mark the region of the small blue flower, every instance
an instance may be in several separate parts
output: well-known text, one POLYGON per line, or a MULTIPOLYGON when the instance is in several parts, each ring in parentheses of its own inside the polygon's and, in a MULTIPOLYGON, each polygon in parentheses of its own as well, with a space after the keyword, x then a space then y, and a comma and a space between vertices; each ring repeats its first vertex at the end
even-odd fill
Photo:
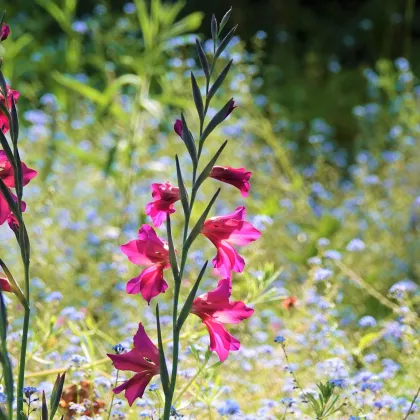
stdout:
POLYGON ((229 399, 225 401, 224 406, 223 406, 218 409, 218 413, 223 416, 224 415, 229 415, 238 414, 240 411, 240 407, 238 403, 235 401, 229 399))
POLYGON ((278 335, 280 336, 276 336, 274 340, 276 343, 280 343, 281 344, 285 342, 286 341, 285 337, 278 335))
POLYGON ((362 251, 364 250, 366 246, 364 242, 360 239, 358 238, 354 238, 348 243, 346 247, 347 251, 352 252, 357 252, 362 251))
POLYGON ((123 345, 119 343, 120 344, 118 344, 114 346, 113 345, 113 349, 116 354, 120 354, 124 352, 125 349, 123 345))
POLYGON ((361 318, 358 323, 360 327, 375 327, 377 323, 376 322, 375 318, 371 316, 365 316, 361 318))
POLYGON ((329 269, 321 268, 317 268, 314 272, 314 281, 318 282, 323 281, 329 278, 333 275, 333 271, 329 269))

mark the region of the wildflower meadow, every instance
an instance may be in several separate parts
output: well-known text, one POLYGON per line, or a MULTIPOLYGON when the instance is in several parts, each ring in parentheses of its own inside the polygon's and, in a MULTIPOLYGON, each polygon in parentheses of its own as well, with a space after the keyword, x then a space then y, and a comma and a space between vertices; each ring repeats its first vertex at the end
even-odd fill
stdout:
POLYGON ((249 34, 250 5, 223 5, 223 12, 200 12, 200 3, 157 0, 128 2, 61 0, 25 1, 1 5, 0 37, 0 420, 121 419, 361 420, 420 419, 420 157, 420 82, 415 61, 416 35, 410 31, 420 13, 414 0, 394 7, 358 9, 358 15, 334 30, 339 46, 318 19, 319 34, 310 38, 314 10, 284 2, 282 10, 286 17, 301 11, 302 27, 296 31, 279 26, 266 28, 256 12, 257 33, 249 34), (379 49, 379 39, 389 42, 389 48, 379 49))

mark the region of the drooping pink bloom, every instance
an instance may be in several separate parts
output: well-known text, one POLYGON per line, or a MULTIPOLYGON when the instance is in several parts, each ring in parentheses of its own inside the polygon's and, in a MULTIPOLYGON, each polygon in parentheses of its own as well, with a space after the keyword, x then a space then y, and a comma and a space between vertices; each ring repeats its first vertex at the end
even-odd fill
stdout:
POLYGON ((164 184, 156 183, 152 184, 152 196, 154 200, 146 205, 146 214, 152 218, 155 227, 159 227, 166 218, 166 215, 174 213, 175 211, 173 204, 180 199, 179 188, 171 185, 171 184, 167 182, 164 184))
POLYGON ((215 246, 217 250, 216 256, 213 260, 213 265, 224 278, 231 278, 231 271, 242 273, 245 263, 244 259, 237 252, 233 245, 243 246, 252 242, 259 238, 261 234, 251 223, 245 221, 246 210, 244 206, 236 208, 234 212, 225 216, 219 216, 213 217, 205 221, 201 233, 207 237, 215 246))
MULTIPOLYGON (((16 103, 20 95, 20 93, 16 90, 14 90, 10 89, 10 86, 6 86, 7 92, 7 102, 4 96, 0 93, 0 101, 9 109, 11 108, 12 104, 12 97, 15 103, 16 103)), ((9 121, 7 117, 4 113, 0 111, 0 128, 4 134, 8 132, 9 130, 9 121)))
POLYGON ((0 272, 0 290, 3 292, 12 292, 12 289, 10 284, 7 278, 4 274, 0 272))
POLYGON ((10 28, 8 24, 3 23, 0 33, 0 41, 3 41, 7 39, 10 34, 10 28))
MULTIPOLYGON (((12 165, 9 161, 4 151, 0 149, 0 178, 8 188, 15 188, 14 173, 12 165)), ((8 221, 10 227, 14 230, 18 227, 18 223, 11 211, 5 197, 0 192, 0 225, 8 221)), ((37 174, 35 170, 28 168, 25 163, 21 162, 22 173, 23 177, 23 186, 27 185, 37 174)), ((22 200, 21 205, 22 212, 26 211, 26 204, 22 200)), ((17 197, 9 190, 15 202, 17 202, 17 197)))
POLYGON ((207 293, 196 298, 193 302, 191 312, 199 317, 206 326, 209 332, 210 338, 210 350, 214 351, 218 354, 220 361, 224 361, 228 357, 229 351, 237 351, 240 347, 240 342, 227 331, 223 324, 236 324, 248 318, 253 314, 254 310, 248 307, 241 301, 230 301, 232 284, 230 279, 224 279, 219 281, 217 288, 207 293))
POLYGON ((253 173, 247 171, 243 168, 234 168, 227 166, 226 167, 220 166, 214 166, 210 172, 209 177, 213 178, 226 183, 233 185, 241 191, 242 196, 247 197, 250 189, 249 179, 253 173))
POLYGON ((106 354, 112 361, 116 369, 126 371, 130 371, 136 373, 133 377, 116 387, 113 391, 116 395, 125 390, 125 395, 130 407, 136 399, 142 397, 146 387, 154 376, 160 374, 159 351, 147 335, 141 322, 138 329, 133 339, 134 348, 127 353, 119 354, 106 354))
POLYGON ((165 292, 168 286, 163 277, 163 271, 170 266, 169 259, 169 251, 168 244, 157 236, 154 230, 150 225, 143 224, 138 233, 138 239, 129 242, 121 246, 122 251, 132 263, 138 265, 149 266, 141 272, 140 275, 132 279, 127 283, 126 290, 128 294, 134 294, 141 293, 144 299, 150 304, 150 300, 161 293, 165 292))
POLYGON ((178 119, 177 119, 174 125, 174 130, 182 139, 182 121, 178 119))

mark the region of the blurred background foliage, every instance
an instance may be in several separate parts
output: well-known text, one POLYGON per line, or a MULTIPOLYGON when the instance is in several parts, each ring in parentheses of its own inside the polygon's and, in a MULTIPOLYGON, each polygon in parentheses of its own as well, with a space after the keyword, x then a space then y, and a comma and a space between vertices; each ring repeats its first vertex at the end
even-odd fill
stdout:
MULTIPOLYGON (((354 375, 367 365, 363 352, 376 351, 380 360, 389 358, 401 362, 418 351, 419 310, 420 188, 418 180, 420 131, 418 61, 420 8, 414 0, 320 1, 256 1, 232 0, 234 24, 239 24, 238 34, 222 57, 219 72, 231 57, 235 63, 209 114, 213 115, 232 96, 238 105, 222 129, 215 131, 206 153, 209 158, 227 137, 230 142, 220 163, 253 171, 251 194, 246 204, 250 220, 264 232, 261 241, 246 250, 247 272, 235 278, 235 297, 256 305, 256 320, 241 329, 244 347, 271 343, 279 330, 285 331, 307 381, 312 382, 320 359, 343 357, 354 375), (359 321, 365 314, 377 318, 371 329, 364 330, 359 321), (298 298, 297 310, 290 310, 283 302, 290 296, 298 298)), ((119 245, 135 237, 139 225, 148 222, 143 209, 150 200, 151 182, 175 181, 172 158, 178 152, 188 180, 188 160, 172 127, 182 109, 193 132, 199 129, 190 90, 189 73, 193 70, 201 87, 204 81, 195 52, 195 38, 208 39, 208 24, 213 11, 220 20, 227 7, 225 2, 137 0, 133 2, 80 0, 19 0, 6 5, 12 36, 1 46, 5 73, 12 87, 22 92, 19 101, 25 162, 39 171, 41 177, 26 187, 27 214, 33 237, 33 289, 37 299, 34 323, 41 333, 35 333, 30 377, 42 376, 45 369, 64 365, 77 348, 88 362, 103 364, 103 357, 112 342, 128 337, 139 318, 154 323, 150 309, 139 310, 138 296, 125 296, 125 281, 139 272, 119 252, 119 245), (60 339, 66 334, 73 335, 74 345, 60 339)), ((261 350, 261 358, 248 351, 249 361, 234 360, 237 372, 264 372, 265 384, 251 402, 247 386, 237 390, 249 412, 270 390, 270 398, 283 396, 284 375, 271 375, 279 353, 261 350)), ((411 369, 400 369, 383 387, 395 396, 404 396, 405 411, 416 382, 415 373, 420 360, 413 357, 411 369)), ((220 374, 207 373, 217 385, 211 392, 197 390, 194 398, 210 408, 223 391, 220 374)), ((229 188, 223 188, 214 214, 227 213, 244 201, 229 188)), ((187 287, 204 258, 213 258, 214 251, 203 239, 194 254, 194 263, 185 279, 187 287)), ((216 187, 213 181, 206 182, 193 217, 198 217, 216 187)), ((188 329, 186 344, 201 342, 196 324, 188 329)), ((13 252, 1 238, 0 247, 12 260, 13 252)), ((179 211, 173 215, 175 234, 179 220, 179 211)), ((203 283, 203 291, 213 286, 215 279, 203 283)), ((15 326, 21 321, 18 313, 13 313, 15 326)), ((349 407, 345 415, 360 412, 349 407)), ((316 374, 323 379, 325 367, 316 374)), ((163 301, 173 292, 169 287, 163 301)), ((168 309, 162 302, 163 316, 168 309)))

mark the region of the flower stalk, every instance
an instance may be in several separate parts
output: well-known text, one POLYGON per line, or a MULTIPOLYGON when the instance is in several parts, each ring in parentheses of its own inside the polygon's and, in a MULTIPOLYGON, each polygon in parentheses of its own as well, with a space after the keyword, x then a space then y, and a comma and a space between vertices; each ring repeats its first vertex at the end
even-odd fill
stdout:
POLYGON ((140 356, 148 351, 151 356, 143 357, 148 365, 140 359, 134 363, 126 355, 108 355, 117 369, 130 370, 137 374, 123 384, 114 389, 114 394, 125 390, 125 395, 131 406, 135 398, 142 397, 146 386, 154 375, 159 373, 165 398, 162 419, 167 420, 176 412, 173 401, 178 402, 186 388, 175 398, 179 360, 180 339, 183 325, 190 314, 198 316, 209 331, 210 343, 206 364, 212 351, 216 352, 222 363, 228 356, 230 351, 239 350, 240 342, 225 329, 224 324, 241 322, 253 314, 253 310, 240 301, 230 301, 232 286, 232 271, 242 272, 245 262, 232 245, 245 245, 256 240, 261 233, 245 220, 245 207, 238 207, 233 213, 208 219, 221 190, 217 189, 198 220, 192 226, 191 217, 198 192, 205 179, 212 178, 238 188, 244 197, 248 194, 250 173, 241 168, 215 166, 227 144, 227 140, 221 144, 214 156, 203 167, 199 173, 200 160, 205 142, 218 125, 222 123, 236 107, 232 98, 206 123, 207 112, 212 99, 223 83, 232 65, 232 59, 212 83, 212 77, 218 59, 228 45, 235 32, 236 26, 219 42, 219 37, 231 14, 230 9, 219 25, 214 15, 212 19, 213 59, 210 66, 200 41, 196 40, 197 53, 205 76, 205 102, 195 76, 191 73, 192 94, 199 120, 198 149, 183 112, 174 125, 174 130, 182 140, 190 156, 192 177, 191 188, 187 190, 178 155, 175 156, 177 187, 167 182, 163 184, 152 183, 152 202, 146 205, 146 214, 150 216, 155 227, 159 228, 165 219, 167 242, 158 237, 150 225, 142 225, 137 238, 121 246, 122 251, 133 264, 147 267, 136 277, 128 281, 126 291, 131 294, 140 293, 147 302, 165 292, 168 286, 163 277, 165 268, 171 268, 173 280, 172 321, 172 367, 169 373, 163 344, 159 306, 156 305, 158 356, 152 348, 157 349, 150 341, 141 325, 134 339, 134 352, 140 356), (189 252, 199 234, 206 236, 216 246, 217 254, 213 261, 213 265, 222 277, 214 290, 197 297, 198 290, 209 262, 204 263, 191 289, 187 294, 185 300, 181 302, 182 281, 185 275, 189 252), (176 252, 170 216, 177 210, 173 207, 177 201, 181 201, 184 217, 180 254, 176 252))

